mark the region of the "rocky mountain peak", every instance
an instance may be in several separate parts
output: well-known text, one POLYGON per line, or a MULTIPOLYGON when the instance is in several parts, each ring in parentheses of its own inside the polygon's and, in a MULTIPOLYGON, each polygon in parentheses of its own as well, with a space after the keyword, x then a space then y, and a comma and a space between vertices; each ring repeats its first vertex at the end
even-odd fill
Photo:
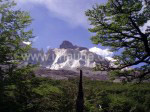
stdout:
POLYGON ((65 48, 63 49, 68 49, 69 48, 74 49, 76 47, 70 42, 65 40, 65 42, 64 40, 60 46, 60 49, 65 48))
POLYGON ((62 49, 75 49, 80 51, 83 50, 88 50, 88 48, 84 47, 79 47, 81 46, 74 45, 70 42, 65 40, 66 41, 63 41, 59 48, 62 49))

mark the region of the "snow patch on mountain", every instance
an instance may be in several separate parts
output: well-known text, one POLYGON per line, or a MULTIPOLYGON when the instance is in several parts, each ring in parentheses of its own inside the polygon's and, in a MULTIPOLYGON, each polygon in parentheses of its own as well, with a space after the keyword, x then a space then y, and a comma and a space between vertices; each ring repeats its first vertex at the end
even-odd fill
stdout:
POLYGON ((91 67, 89 68, 95 67, 95 63, 94 60, 97 59, 97 61, 99 57, 96 55, 87 50, 83 50, 81 51, 74 49, 56 49, 52 50, 54 51, 56 56, 51 66, 48 67, 51 69, 56 69, 54 70, 65 69, 74 69, 82 67, 91 67))

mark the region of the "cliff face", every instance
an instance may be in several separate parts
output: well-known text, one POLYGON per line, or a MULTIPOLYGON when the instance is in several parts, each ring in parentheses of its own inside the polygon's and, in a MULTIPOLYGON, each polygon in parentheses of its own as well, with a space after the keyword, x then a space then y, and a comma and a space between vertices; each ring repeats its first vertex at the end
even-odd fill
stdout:
POLYGON ((95 60, 98 60, 102 57, 97 56, 96 54, 92 53, 87 50, 80 50, 82 51, 75 49, 53 49, 54 52, 56 56, 53 61, 50 67, 49 65, 50 70, 51 69, 56 69, 54 70, 65 69, 74 69, 82 67, 90 67, 90 68, 94 67, 96 63, 95 64, 95 60))

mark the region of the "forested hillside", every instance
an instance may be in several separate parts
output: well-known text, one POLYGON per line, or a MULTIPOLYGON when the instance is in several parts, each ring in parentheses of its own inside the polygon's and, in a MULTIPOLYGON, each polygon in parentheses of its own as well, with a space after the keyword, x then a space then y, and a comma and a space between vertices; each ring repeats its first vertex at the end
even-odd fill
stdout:
MULTIPOLYGON (((27 75, 24 75, 18 79, 16 78, 15 83, 6 87, 5 93, 3 97, 1 97, 0 104, 1 104, 0 111, 3 112, 75 112, 75 108, 78 89, 78 84, 79 80, 77 79, 61 80, 53 80, 45 78, 38 78, 30 75, 30 79, 27 79, 27 75)), ((84 98, 85 112, 140 112, 149 112, 150 108, 150 92, 149 83, 141 84, 130 84, 112 83, 110 82, 92 81, 86 78, 84 78, 83 82, 84 98)))

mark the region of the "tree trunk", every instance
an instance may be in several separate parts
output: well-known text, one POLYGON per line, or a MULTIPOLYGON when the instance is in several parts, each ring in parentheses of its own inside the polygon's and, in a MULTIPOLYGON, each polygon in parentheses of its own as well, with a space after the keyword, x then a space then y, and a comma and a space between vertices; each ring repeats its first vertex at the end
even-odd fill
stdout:
POLYGON ((84 110, 84 96, 83 92, 82 79, 82 70, 80 70, 80 79, 79 83, 78 94, 76 102, 76 112, 83 112, 84 110))

